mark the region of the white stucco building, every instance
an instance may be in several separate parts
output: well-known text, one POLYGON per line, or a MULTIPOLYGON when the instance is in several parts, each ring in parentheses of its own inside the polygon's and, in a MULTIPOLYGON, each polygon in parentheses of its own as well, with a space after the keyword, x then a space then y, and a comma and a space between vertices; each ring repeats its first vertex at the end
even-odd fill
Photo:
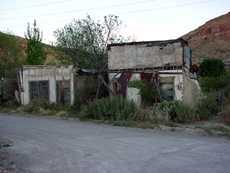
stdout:
POLYGON ((51 103, 64 104, 74 104, 74 69, 72 65, 68 66, 64 66, 42 65, 24 65, 19 72, 19 89, 21 104, 25 105, 30 103, 34 99, 45 99, 51 103))

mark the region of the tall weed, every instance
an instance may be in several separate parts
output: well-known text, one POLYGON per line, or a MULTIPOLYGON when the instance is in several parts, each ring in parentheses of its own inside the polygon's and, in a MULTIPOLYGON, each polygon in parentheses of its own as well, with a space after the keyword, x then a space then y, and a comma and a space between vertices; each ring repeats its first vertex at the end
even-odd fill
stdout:
POLYGON ((99 99, 92 102, 87 105, 83 106, 80 113, 80 118, 92 119, 99 120, 111 120, 115 121, 120 120, 130 120, 134 118, 135 113, 137 110, 135 103, 134 103, 131 101, 129 101, 124 98, 120 96, 115 96, 117 97, 111 97, 99 99))

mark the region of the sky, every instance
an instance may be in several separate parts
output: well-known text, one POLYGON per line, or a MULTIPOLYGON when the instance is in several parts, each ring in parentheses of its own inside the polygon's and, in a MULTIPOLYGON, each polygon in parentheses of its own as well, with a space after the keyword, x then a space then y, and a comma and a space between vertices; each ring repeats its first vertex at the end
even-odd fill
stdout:
POLYGON ((32 23, 35 18, 39 27, 43 32, 43 42, 50 44, 55 42, 55 38, 53 33, 56 29, 64 27, 64 25, 69 23, 74 19, 83 19, 88 13, 94 20, 99 20, 103 19, 103 16, 110 14, 118 15, 124 24, 121 29, 121 33, 125 36, 130 36, 137 41, 159 40, 174 39, 179 37, 195 29, 209 20, 216 17, 224 14, 230 12, 230 0, 0 0, 0 31, 11 33, 23 37, 27 27, 28 22, 32 23))

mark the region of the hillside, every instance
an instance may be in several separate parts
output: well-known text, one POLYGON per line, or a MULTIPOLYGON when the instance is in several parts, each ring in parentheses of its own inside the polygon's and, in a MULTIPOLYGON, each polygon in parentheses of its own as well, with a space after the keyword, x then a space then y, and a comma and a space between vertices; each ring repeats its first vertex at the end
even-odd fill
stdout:
POLYGON ((204 58, 216 58, 221 59, 225 61, 230 61, 230 12, 226 14, 213 19, 205 23, 205 24, 183 36, 184 39, 188 41, 193 51, 193 61, 194 63, 198 63, 204 58))
MULTIPOLYGON (((230 62, 230 12, 226 14, 213 19, 205 23, 205 24, 181 37, 188 41, 193 51, 193 63, 197 63, 201 62, 205 58, 217 58, 222 59, 227 62, 230 62)), ((24 64, 26 59, 26 49, 27 45, 25 39, 20 37, 7 34, 0 32, 0 68, 2 63, 4 65, 8 63, 16 62, 20 64, 24 64)), ((67 57, 67 54, 63 51, 55 47, 44 44, 44 48, 46 56, 45 64, 60 64, 64 58, 62 57, 67 57)))
MULTIPOLYGON (((11 35, 0 32, 0 65, 3 64, 1 65, 15 64, 13 63, 20 64, 25 64, 26 56, 27 43, 25 38, 20 37, 11 35)), ((44 46, 44 50, 46 57, 45 64, 60 64, 63 58, 67 56, 64 52, 57 48, 49 45, 43 44, 44 46)))

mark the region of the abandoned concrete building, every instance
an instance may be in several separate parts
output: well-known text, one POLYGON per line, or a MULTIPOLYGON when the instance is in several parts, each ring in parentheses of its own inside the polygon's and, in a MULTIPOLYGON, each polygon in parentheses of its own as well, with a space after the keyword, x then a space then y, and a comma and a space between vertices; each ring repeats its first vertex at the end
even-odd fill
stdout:
POLYGON ((189 71, 192 64, 192 52, 186 41, 182 39, 174 39, 176 40, 156 41, 132 42, 125 43, 111 44, 108 47, 108 63, 110 86, 114 93, 125 96, 129 99, 134 100, 137 104, 141 104, 141 97, 137 88, 128 88, 128 81, 142 80, 151 84, 159 93, 160 98, 155 100, 179 100, 189 104, 194 104, 194 99, 200 92, 199 85, 195 78, 193 80, 189 71))
POLYGON ((24 105, 29 104, 32 100, 39 99, 46 99, 49 103, 74 104, 74 70, 73 66, 63 66, 41 65, 26 65, 18 72, 19 80, 19 92, 21 103, 24 105))

